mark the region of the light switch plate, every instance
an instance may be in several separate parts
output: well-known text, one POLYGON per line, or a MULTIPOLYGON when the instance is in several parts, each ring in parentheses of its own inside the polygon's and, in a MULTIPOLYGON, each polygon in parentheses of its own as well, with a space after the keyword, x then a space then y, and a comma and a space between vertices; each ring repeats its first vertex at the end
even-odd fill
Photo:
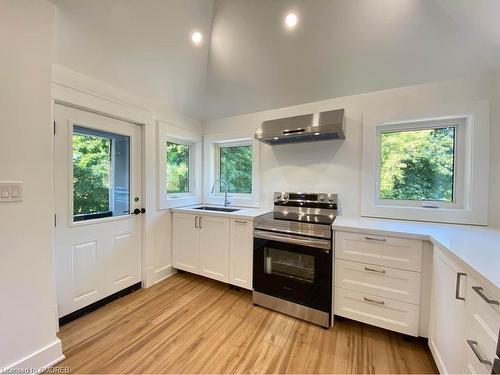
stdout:
POLYGON ((22 201, 22 182, 18 181, 0 181, 0 203, 7 202, 17 202, 22 201))

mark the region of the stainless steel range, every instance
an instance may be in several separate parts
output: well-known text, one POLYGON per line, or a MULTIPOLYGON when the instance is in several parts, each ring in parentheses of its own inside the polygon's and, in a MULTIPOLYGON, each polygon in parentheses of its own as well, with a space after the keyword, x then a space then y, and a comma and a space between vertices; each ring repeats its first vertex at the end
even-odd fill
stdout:
POLYGON ((275 192, 274 197, 274 212, 257 217, 254 224, 253 303, 297 317, 325 327, 330 327, 331 312, 333 255, 331 226, 337 214, 337 195, 325 193, 305 193, 275 192))

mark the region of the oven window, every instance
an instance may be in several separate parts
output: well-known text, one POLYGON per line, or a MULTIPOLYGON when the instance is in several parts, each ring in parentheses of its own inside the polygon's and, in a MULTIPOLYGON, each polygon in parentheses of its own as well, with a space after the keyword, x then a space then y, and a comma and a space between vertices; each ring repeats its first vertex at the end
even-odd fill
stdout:
POLYGON ((266 274, 283 276, 310 283, 314 283, 315 273, 315 261, 314 256, 292 252, 271 248, 265 248, 264 259, 264 268, 266 274))

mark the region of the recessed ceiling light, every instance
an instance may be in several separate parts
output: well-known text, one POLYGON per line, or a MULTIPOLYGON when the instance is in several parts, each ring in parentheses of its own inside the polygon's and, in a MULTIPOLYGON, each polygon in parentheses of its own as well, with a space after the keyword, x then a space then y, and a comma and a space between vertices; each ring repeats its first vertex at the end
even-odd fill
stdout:
POLYGON ((316 136, 321 134, 319 132, 315 132, 314 135, 316 135, 316 136))
POLYGON ((196 31, 195 33, 194 31, 191 37, 192 42, 196 45, 200 45, 202 41, 203 37, 201 33, 196 31))
POLYGON ((285 23, 288 28, 291 29, 295 28, 298 22, 298 18, 296 14, 294 13, 289 13, 285 18, 285 23))
POLYGON ((278 140, 280 138, 278 137, 274 137, 274 140, 278 140))

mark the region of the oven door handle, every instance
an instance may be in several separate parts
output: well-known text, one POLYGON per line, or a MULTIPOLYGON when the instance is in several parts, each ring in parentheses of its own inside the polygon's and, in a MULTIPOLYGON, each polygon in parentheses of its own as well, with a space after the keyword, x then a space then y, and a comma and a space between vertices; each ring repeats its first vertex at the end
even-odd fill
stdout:
POLYGON ((276 234, 258 230, 254 230, 254 238, 265 239, 280 242, 302 245, 302 246, 318 248, 322 250, 327 253, 331 252, 330 251, 330 241, 326 240, 317 239, 311 238, 306 238, 298 236, 291 235, 285 234, 276 234))

